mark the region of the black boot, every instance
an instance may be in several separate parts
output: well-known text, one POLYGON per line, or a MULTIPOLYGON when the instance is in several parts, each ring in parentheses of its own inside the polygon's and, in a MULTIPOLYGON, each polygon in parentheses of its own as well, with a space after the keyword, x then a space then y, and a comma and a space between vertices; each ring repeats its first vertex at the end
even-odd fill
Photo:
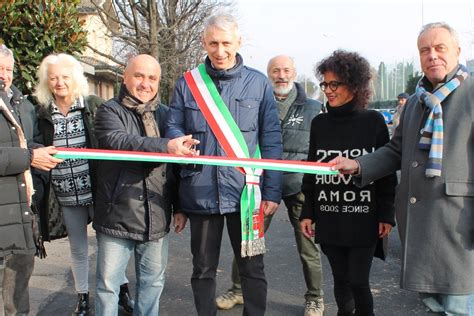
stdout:
POLYGON ((121 306, 128 313, 133 313, 134 305, 134 300, 131 298, 127 283, 125 283, 120 286, 119 300, 117 305, 121 306))
POLYGON ((87 315, 90 309, 89 302, 89 293, 78 293, 78 299, 76 308, 72 315, 78 315, 83 316, 87 315))

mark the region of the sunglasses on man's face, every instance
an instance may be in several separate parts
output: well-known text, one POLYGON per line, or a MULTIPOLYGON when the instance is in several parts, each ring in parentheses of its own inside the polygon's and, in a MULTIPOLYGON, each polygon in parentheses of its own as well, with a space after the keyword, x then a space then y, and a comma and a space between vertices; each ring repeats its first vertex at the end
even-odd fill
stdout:
POLYGON ((342 82, 336 81, 324 82, 324 81, 320 83, 319 86, 324 93, 328 86, 330 90, 334 92, 337 90, 340 85, 344 85, 344 83, 342 82))

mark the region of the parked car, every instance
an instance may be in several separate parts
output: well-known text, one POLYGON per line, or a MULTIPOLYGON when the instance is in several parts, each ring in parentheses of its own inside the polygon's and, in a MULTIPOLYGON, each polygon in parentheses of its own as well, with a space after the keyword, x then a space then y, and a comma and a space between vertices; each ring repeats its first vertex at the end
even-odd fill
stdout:
POLYGON ((379 112, 384 116, 385 122, 387 124, 392 124, 393 119, 393 115, 396 113, 396 109, 395 108, 392 108, 388 109, 374 109, 379 112))

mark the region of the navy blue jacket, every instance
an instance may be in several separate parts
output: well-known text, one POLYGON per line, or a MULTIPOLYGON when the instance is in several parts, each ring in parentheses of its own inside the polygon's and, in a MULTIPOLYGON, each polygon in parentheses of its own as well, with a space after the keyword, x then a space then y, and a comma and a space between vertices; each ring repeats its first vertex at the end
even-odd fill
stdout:
MULTIPOLYGON (((281 159, 282 151, 281 130, 274 99, 272 89, 266 77, 262 73, 243 65, 242 57, 237 54, 237 65, 227 71, 218 71, 211 67, 209 59, 206 57, 206 70, 214 82, 222 98, 240 129, 245 139, 249 149, 250 155, 254 154, 258 142, 262 158, 281 159)), ((181 177, 179 195, 181 208, 183 212, 198 214, 225 214, 239 211, 240 197, 245 182, 244 175, 234 167, 195 166, 183 166, 180 172, 181 177)), ((201 155, 220 156, 226 156, 198 107, 183 77, 177 82, 170 108, 166 125, 166 137, 171 138, 189 134, 200 141, 198 147, 201 155)), ((261 180, 262 200, 272 201, 277 203, 281 202, 281 173, 274 171, 264 171, 261 180)))

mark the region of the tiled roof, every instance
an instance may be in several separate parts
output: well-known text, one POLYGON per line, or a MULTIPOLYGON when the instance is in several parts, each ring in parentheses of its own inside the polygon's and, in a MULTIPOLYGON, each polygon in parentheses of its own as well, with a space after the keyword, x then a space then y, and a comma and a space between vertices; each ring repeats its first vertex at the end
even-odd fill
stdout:
POLYGON ((78 58, 81 62, 85 63, 94 67, 96 71, 107 70, 109 70, 117 73, 120 75, 123 73, 124 69, 122 66, 116 66, 110 65, 102 61, 92 57, 88 56, 79 56, 78 58))

